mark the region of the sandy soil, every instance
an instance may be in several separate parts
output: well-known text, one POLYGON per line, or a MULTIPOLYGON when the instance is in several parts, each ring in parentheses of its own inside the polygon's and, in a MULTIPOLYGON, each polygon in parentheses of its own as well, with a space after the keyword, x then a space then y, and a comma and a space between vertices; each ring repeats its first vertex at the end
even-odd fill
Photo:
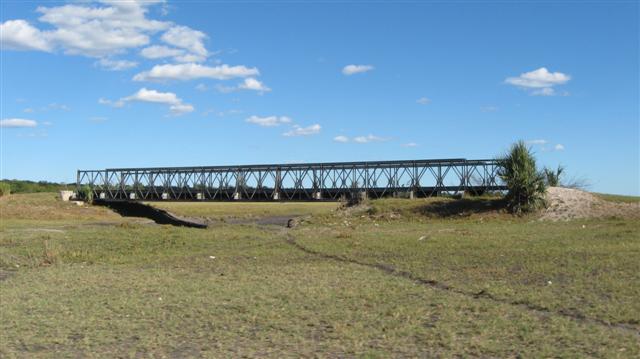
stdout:
POLYGON ((619 203, 604 200, 588 192, 574 189, 557 187, 550 187, 547 191, 547 207, 543 212, 541 219, 545 220, 558 221, 585 218, 607 218, 611 217, 632 218, 640 219, 640 203, 619 203))

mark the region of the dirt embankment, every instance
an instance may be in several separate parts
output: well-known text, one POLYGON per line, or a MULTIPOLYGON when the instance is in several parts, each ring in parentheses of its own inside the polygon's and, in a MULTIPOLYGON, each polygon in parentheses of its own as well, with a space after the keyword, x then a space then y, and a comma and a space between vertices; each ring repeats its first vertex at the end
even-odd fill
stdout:
POLYGON ((543 212, 541 219, 546 220, 557 221, 586 218, 607 218, 614 217, 640 219, 640 203, 620 203, 605 200, 591 193, 575 189, 556 187, 550 187, 547 191, 547 207, 543 212))

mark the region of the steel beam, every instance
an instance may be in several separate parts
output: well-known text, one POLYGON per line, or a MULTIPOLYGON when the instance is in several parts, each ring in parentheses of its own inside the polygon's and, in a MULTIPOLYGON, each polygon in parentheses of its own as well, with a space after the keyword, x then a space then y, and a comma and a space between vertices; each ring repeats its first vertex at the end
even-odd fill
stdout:
POLYGON ((102 170, 78 170, 76 187, 80 198, 87 199, 90 193, 96 198, 107 200, 182 201, 211 201, 234 200, 251 201, 338 200, 345 197, 362 196, 377 198, 409 192, 410 197, 425 197, 448 193, 502 191, 506 189, 498 180, 497 172, 498 166, 495 160, 469 160, 457 158, 421 160, 278 164, 227 166, 122 168, 113 168, 102 170))

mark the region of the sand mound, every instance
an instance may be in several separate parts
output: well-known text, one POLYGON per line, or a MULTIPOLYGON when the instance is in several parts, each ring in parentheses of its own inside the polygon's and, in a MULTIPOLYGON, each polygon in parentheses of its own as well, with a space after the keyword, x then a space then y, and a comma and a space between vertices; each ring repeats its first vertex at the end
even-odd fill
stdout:
POLYGON ((640 203, 617 203, 604 200, 588 192, 575 189, 556 187, 550 187, 547 191, 547 207, 543 212, 541 219, 555 221, 588 218, 608 218, 612 217, 631 218, 636 218, 640 219, 640 203))

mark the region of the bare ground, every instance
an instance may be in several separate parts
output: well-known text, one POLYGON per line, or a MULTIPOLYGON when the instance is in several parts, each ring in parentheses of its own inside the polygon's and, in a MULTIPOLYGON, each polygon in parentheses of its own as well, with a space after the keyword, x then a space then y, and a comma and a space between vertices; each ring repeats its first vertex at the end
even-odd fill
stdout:
POLYGON ((560 221, 565 221, 575 219, 598 218, 607 218, 616 217, 623 218, 640 219, 640 203, 623 203, 607 201, 591 193, 575 189, 556 187, 550 187, 547 191, 547 208, 542 212, 541 220, 560 221))

